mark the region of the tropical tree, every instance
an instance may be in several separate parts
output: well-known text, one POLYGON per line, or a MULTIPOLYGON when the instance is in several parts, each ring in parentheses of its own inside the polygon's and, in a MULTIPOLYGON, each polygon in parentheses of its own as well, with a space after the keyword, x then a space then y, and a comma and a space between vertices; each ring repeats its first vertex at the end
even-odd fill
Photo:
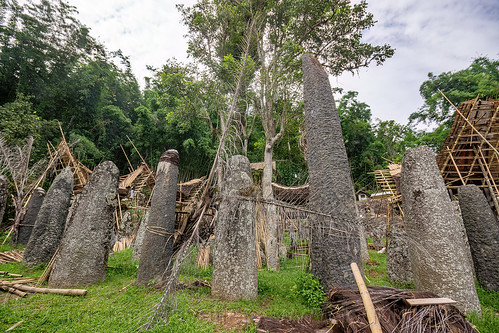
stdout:
MULTIPOLYGON (((393 54, 393 50, 387 45, 375 46, 361 41, 363 31, 373 26, 375 22, 372 15, 366 11, 367 4, 364 0, 357 4, 351 4, 348 0, 326 1, 287 0, 278 2, 272 1, 266 2, 254 0, 235 1, 231 2, 219 0, 212 1, 202 0, 190 8, 180 7, 184 18, 184 22, 189 28, 189 50, 196 59, 209 59, 209 66, 216 64, 234 48, 242 31, 236 28, 233 34, 230 27, 245 27, 247 22, 254 22, 255 31, 249 39, 255 38, 254 51, 249 53, 256 64, 256 74, 251 86, 255 94, 253 104, 260 117, 265 134, 264 169, 262 181, 263 195, 264 199, 272 199, 272 161, 274 147, 284 134, 290 106, 300 98, 300 56, 305 53, 313 53, 335 75, 347 70, 353 71, 372 62, 381 63, 393 54)), ((267 211, 267 226, 271 239, 267 247, 271 254, 268 259, 268 266, 272 269, 278 269, 277 246, 274 236, 277 224, 273 217, 275 212, 267 211)))
POLYGON ((432 73, 428 73, 428 80, 424 81, 420 88, 420 93, 424 100, 424 104, 418 111, 411 114, 409 118, 410 122, 415 123, 434 123, 447 127, 451 127, 455 114, 454 109, 442 95, 438 90, 441 90, 453 104, 457 107, 461 102, 479 97, 488 97, 497 98, 499 95, 499 60, 492 60, 486 57, 481 57, 475 59, 468 68, 454 72, 446 72, 436 75, 432 73))

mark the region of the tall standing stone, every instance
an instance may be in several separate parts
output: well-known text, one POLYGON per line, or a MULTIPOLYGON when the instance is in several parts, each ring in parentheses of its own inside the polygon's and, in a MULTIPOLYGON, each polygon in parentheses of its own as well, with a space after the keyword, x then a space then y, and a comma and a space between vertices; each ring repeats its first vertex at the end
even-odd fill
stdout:
POLYGON ((403 224, 401 223, 392 223, 389 229, 386 265, 388 278, 392 283, 405 284, 409 284, 413 282, 413 276, 411 264, 409 257, 409 248, 407 236, 403 224))
POLYGON ((355 288, 356 284, 350 268, 350 263, 355 262, 362 268, 359 232, 359 218, 357 214, 354 191, 349 164, 343 139, 340 121, 327 74, 318 61, 310 55, 303 55, 302 60, 304 85, 305 123, 307 143, 307 158, 309 173, 310 194, 309 203, 311 209, 332 216, 311 215, 311 257, 312 273, 319 278, 326 291, 336 286, 355 288))
POLYGON ((457 301, 457 307, 463 312, 480 311, 480 306, 475 288, 473 274, 469 259, 468 248, 465 243, 456 210, 452 204, 436 162, 434 153, 426 146, 407 150, 403 157, 401 187, 407 236, 410 240, 409 254, 413 271, 416 289, 432 292, 442 297, 448 297, 457 301))
POLYGON ((487 289, 495 291, 499 291, 499 224, 482 191, 475 185, 466 185, 459 188, 458 193, 462 216, 471 249, 472 258, 477 279, 481 286, 487 289))
POLYGON ((248 193, 253 184, 250 172, 250 162, 245 156, 237 155, 230 158, 226 172, 222 195, 222 201, 219 208, 215 231, 213 261, 212 294, 229 300, 245 299, 250 300, 257 299, 257 269, 255 211, 253 202, 236 198, 248 193))
POLYGON ((173 236, 175 229, 175 213, 177 186, 179 156, 177 150, 168 150, 162 155, 158 164, 155 187, 151 200, 147 230, 143 242, 139 263, 137 279, 137 284, 144 285, 154 282, 157 286, 161 286, 166 280, 166 270, 170 261, 173 256, 173 248, 174 240, 173 236))
POLYGON ((115 210, 117 203, 117 195, 119 175, 119 170, 113 162, 107 161, 98 165, 93 172, 74 205, 73 212, 67 223, 67 227, 60 245, 60 250, 57 255, 49 280, 49 286, 60 288, 68 288, 96 283, 105 279, 109 249, 115 210))
POLYGON ((33 193, 26 206, 26 212, 19 226, 18 236, 17 243, 20 245, 26 245, 28 242, 32 232, 38 214, 42 205, 45 195, 44 189, 39 187, 35 189, 33 193))
POLYGON ((66 220, 70 206, 70 202, 73 191, 73 174, 70 167, 66 167, 54 180, 47 193, 40 209, 37 215, 34 227, 24 252, 23 263, 29 266, 33 266, 39 263, 48 263, 51 259, 59 245, 66 225, 66 220))
POLYGON ((133 250, 132 257, 133 260, 139 260, 141 254, 143 243, 144 238, 146 233, 146 229, 148 224, 149 216, 149 211, 147 211, 140 224, 138 229, 137 234, 134 240, 133 250))
POLYGON ((6 176, 4 175, 0 175, 0 224, 2 223, 7 203, 8 195, 8 180, 6 176))

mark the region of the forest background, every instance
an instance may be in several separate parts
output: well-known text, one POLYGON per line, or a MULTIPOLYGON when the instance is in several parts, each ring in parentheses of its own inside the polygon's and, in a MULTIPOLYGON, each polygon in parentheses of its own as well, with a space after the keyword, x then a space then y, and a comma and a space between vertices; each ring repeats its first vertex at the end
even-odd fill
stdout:
MULTIPOLYGON (((55 146, 60 142, 59 122, 80 161, 91 169, 104 159, 115 162, 123 174, 128 172, 128 163, 120 144, 135 167, 141 160, 129 141, 128 136, 149 164, 155 167, 162 152, 168 149, 178 149, 180 156, 180 180, 185 181, 207 175, 213 162, 224 128, 231 127, 226 148, 230 154, 246 154, 252 162, 263 162, 270 138, 273 142, 271 155, 278 165, 273 180, 287 186, 304 184, 307 180, 306 154, 299 54, 312 49, 332 75, 372 64, 380 65, 395 52, 387 45, 376 46, 361 43, 362 32, 375 24, 365 1, 353 6, 347 1, 335 1, 339 9, 331 18, 321 16, 330 1, 316 1, 312 6, 301 0, 283 1, 288 6, 280 7, 275 2, 247 1, 200 1, 191 7, 178 7, 189 30, 189 53, 195 61, 186 65, 171 58, 160 68, 150 68, 151 75, 142 91, 132 72, 128 57, 119 50, 111 52, 90 35, 90 30, 76 19, 76 8, 58 0, 28 2, 22 5, 13 0, 0 0, 0 132, 9 145, 23 145, 28 136, 34 136, 33 163, 45 156, 48 141, 55 146), (292 18, 304 12, 317 22, 315 35, 303 30, 306 26, 294 24, 292 18), (344 48, 326 52, 330 39, 344 48), (323 54, 335 55, 335 51, 346 56, 333 61, 323 54), (318 24, 331 25, 341 32, 324 29, 318 24), (227 125, 227 109, 233 112, 227 125), (311 36, 308 40, 301 40, 296 36, 311 36), (348 23, 340 26, 342 20, 348 23)), ((419 89, 425 103, 411 115, 407 124, 399 124, 392 120, 372 119, 370 106, 358 99, 355 91, 342 91, 337 105, 356 190, 376 191, 371 171, 384 168, 391 162, 399 162, 406 149, 425 144, 438 152, 454 120, 454 110, 436 90, 441 89, 454 104, 481 96, 497 97, 499 93, 499 61, 481 57, 475 59, 469 67, 456 72, 430 73, 419 89), (432 124, 431 130, 417 130, 417 124, 432 124)))

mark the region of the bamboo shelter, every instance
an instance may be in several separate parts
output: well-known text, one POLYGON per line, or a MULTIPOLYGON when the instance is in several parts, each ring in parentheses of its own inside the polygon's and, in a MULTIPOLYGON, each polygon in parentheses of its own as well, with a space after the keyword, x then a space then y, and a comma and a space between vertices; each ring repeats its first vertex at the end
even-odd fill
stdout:
POLYGON ((497 211, 499 211, 499 205, 497 200, 499 177, 499 100, 487 99, 470 100, 462 103, 456 110, 457 114, 450 131, 437 157, 437 162, 447 187, 452 191, 465 184, 474 184, 483 189, 488 199, 492 201, 497 211))

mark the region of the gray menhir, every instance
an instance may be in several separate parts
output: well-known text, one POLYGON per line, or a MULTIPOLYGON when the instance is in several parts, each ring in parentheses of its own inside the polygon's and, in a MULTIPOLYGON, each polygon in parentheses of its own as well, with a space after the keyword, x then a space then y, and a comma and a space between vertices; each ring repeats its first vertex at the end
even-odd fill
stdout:
POLYGON ((7 177, 4 175, 0 175, 0 224, 2 223, 7 203, 8 195, 8 185, 9 185, 7 177))
POLYGON ((133 248, 132 259, 135 260, 139 260, 142 249, 142 248, 144 237, 146 233, 146 228, 148 224, 149 215, 149 211, 147 211, 142 219, 138 229, 137 234, 133 241, 133 248))
POLYGON ((109 249, 116 205, 119 175, 119 170, 113 162, 107 161, 98 165, 93 172, 74 205, 72 215, 68 218, 67 227, 60 245, 49 280, 49 286, 59 288, 68 288, 96 283, 105 279, 109 249))
POLYGON ((26 211, 24 216, 19 226, 18 236, 17 243, 25 246, 28 242, 30 237, 38 214, 42 205, 45 195, 44 189, 39 187, 35 189, 26 206, 26 211))
POLYGON ((219 208, 215 230, 213 262, 212 294, 219 297, 230 300, 246 299, 253 300, 257 298, 257 270, 255 214, 254 202, 239 198, 250 193, 253 184, 250 172, 250 163, 246 156, 237 155, 230 158, 226 172, 222 195, 222 200, 219 208))
POLYGON ((487 289, 495 291, 499 291, 499 224, 482 191, 475 185, 466 185, 459 188, 458 193, 462 216, 469 242, 477 280, 481 286, 487 289))
POLYGON ((151 200, 151 207, 149 211, 149 216, 140 256, 137 278, 137 284, 142 285, 148 285, 154 283, 157 287, 162 286, 167 279, 166 271, 171 259, 173 255, 173 251, 175 223, 175 213, 177 186, 179 156, 177 150, 167 150, 161 157, 158 165, 154 190, 151 200))
POLYGON ((307 145, 307 158, 309 173, 310 195, 309 204, 311 209, 332 216, 328 217, 311 214, 310 218, 311 226, 311 257, 312 273, 319 278, 324 288, 328 290, 335 286, 356 288, 355 280, 350 268, 350 263, 355 262, 362 268, 360 240, 358 225, 358 218, 352 180, 338 113, 336 109, 327 73, 316 59, 310 55, 304 55, 302 59, 304 84, 305 122, 307 145))
POLYGON ((417 290, 433 292, 441 297, 448 297, 457 301, 457 306, 462 312, 480 311, 480 306, 475 287, 473 274, 469 257, 469 248, 465 242, 456 209, 452 204, 439 169, 436 163, 435 154, 426 146, 407 150, 404 155, 402 166, 401 191, 404 210, 406 231, 409 241, 409 254, 414 276, 414 282, 417 290))
POLYGON ((387 274, 389 279, 392 283, 409 284, 413 282, 413 276, 410 259, 409 258, 409 246, 407 237, 403 223, 401 220, 395 220, 394 223, 392 221, 389 229, 388 239, 387 256, 386 260, 387 274))
POLYGON ((70 167, 66 167, 62 172, 58 174, 47 192, 45 198, 39 211, 30 237, 24 252, 23 263, 28 266, 33 266, 39 263, 48 263, 51 259, 59 245, 66 225, 66 220, 68 213, 73 190, 73 174, 70 167))

